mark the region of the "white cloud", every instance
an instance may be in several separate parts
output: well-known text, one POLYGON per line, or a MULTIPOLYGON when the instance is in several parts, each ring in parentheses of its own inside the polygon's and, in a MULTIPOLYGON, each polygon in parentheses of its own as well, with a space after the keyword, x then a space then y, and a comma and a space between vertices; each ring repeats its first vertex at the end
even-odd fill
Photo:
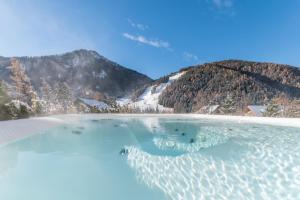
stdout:
POLYGON ((197 56, 193 54, 188 52, 184 52, 183 55, 184 60, 188 61, 189 62, 195 61, 199 61, 199 60, 198 56, 197 56))
POLYGON ((230 8, 233 6, 233 0, 210 0, 213 4, 213 5, 219 9, 223 9, 230 8))
MULTIPOLYGON (((209 6, 210 10, 215 14, 215 19, 220 20, 220 19, 223 20, 225 16, 229 17, 233 17, 236 16, 237 13, 235 7, 235 0, 205 0, 205 1, 209 6)), ((202 1, 204 0, 200 0, 202 1)))
POLYGON ((150 26, 142 24, 138 23, 136 23, 132 20, 131 19, 127 19, 128 23, 134 28, 136 28, 140 30, 144 31, 150 28, 148 27, 150 26))
POLYGON ((130 40, 135 41, 139 43, 145 44, 151 46, 158 48, 163 48, 170 49, 170 44, 168 42, 156 39, 148 39, 144 36, 140 35, 132 35, 128 33, 123 33, 123 37, 124 37, 130 40))

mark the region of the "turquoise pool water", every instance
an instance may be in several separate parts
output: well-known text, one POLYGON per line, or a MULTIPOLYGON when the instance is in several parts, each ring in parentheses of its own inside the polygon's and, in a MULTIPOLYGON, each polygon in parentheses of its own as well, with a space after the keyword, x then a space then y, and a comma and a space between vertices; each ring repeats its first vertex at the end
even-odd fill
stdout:
POLYGON ((300 199, 300 128, 280 127, 267 125, 245 124, 207 120, 145 117, 137 118, 127 118, 121 117, 112 119, 84 119, 72 124, 64 125, 0 147, 0 200, 80 200, 95 199, 112 200, 127 199, 131 200, 164 199, 184 200, 195 199, 300 199))

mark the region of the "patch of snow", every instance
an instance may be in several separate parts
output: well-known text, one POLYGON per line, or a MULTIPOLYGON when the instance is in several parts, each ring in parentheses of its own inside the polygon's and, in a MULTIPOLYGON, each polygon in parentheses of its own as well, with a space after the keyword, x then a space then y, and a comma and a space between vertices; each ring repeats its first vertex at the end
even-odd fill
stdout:
POLYGON ((247 108, 255 114, 255 116, 260 116, 258 117, 263 116, 264 111, 265 113, 266 107, 266 106, 251 105, 250 104, 247 108))
POLYGON ((212 114, 221 106, 217 105, 212 105, 208 106, 204 106, 198 111, 195 113, 201 113, 212 114))
POLYGON ((72 66, 77 67, 83 67, 88 65, 92 63, 91 62, 94 60, 90 57, 88 57, 81 55, 79 55, 75 54, 71 61, 72 66))
POLYGON ((13 104, 14 106, 15 107, 19 110, 21 107, 21 105, 27 108, 27 110, 31 110, 30 106, 28 104, 18 100, 13 100, 9 103, 5 104, 5 105, 9 106, 7 105, 13 104))
POLYGON ((92 107, 96 107, 98 109, 107 109, 111 107, 107 104, 101 101, 93 100, 95 99, 90 99, 80 98, 81 101, 85 104, 92 107))
POLYGON ((118 98, 116 101, 117 104, 121 106, 127 105, 133 102, 131 100, 129 97, 121 97, 123 98, 118 98))
POLYGON ((179 79, 184 73, 185 75, 185 71, 184 71, 182 72, 181 72, 169 77, 169 81, 173 81, 179 79))
POLYGON ((72 60, 72 62, 73 66, 77 66, 80 65, 81 61, 80 63, 80 58, 77 56, 75 56, 72 60))
POLYGON ((101 59, 102 58, 97 52, 93 51, 89 51, 93 56, 93 57, 97 59, 101 59))
POLYGON ((94 78, 98 78, 103 79, 107 76, 107 74, 104 70, 100 70, 102 71, 98 74, 94 71, 92 73, 94 78))
POLYGON ((64 68, 68 69, 71 68, 72 68, 72 66, 65 64, 63 64, 64 68))
POLYGON ((149 86, 144 92, 138 99, 138 101, 130 103, 128 105, 133 108, 138 108, 142 110, 140 111, 151 110, 157 110, 160 112, 173 112, 173 108, 168 108, 158 104, 159 97, 164 90, 176 80, 180 78, 185 72, 181 72, 169 77, 169 79, 167 83, 163 83, 156 85, 149 86))
POLYGON ((103 69, 100 74, 99 73, 98 77, 103 79, 104 78, 108 75, 107 74, 103 69))

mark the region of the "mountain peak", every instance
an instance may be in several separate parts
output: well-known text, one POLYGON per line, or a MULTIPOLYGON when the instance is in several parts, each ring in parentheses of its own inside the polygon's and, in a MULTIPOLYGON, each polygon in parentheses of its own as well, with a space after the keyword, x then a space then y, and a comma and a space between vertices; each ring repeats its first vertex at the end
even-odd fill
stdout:
MULTIPOLYGON (((41 84, 41 80, 43 79, 52 87, 54 87, 56 82, 64 81, 71 87, 76 95, 84 97, 87 94, 96 94, 96 92, 112 97, 123 96, 129 94, 139 86, 150 82, 152 80, 147 76, 122 66, 102 56, 93 50, 79 49, 67 53, 47 56, 27 57, 18 57, 18 59, 26 71, 28 77, 29 77, 34 88, 38 91, 41 84)), ((9 79, 10 70, 6 67, 10 65, 10 58, 0 60, 0 79, 1 79, 9 83, 13 82, 9 79)))
POLYGON ((88 56, 93 57, 97 59, 99 59, 104 58, 104 57, 100 55, 97 51, 93 50, 83 49, 78 49, 68 52, 66 52, 62 54, 56 56, 66 56, 70 55, 83 56, 88 56))

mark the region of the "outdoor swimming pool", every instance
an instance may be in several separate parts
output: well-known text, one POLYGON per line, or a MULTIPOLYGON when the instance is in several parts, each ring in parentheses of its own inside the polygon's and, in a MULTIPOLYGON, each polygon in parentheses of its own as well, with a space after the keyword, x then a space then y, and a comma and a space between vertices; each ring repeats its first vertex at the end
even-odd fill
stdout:
POLYGON ((98 118, 93 119, 83 119, 73 123, 62 125, 20 140, 0 146, 0 199, 7 200, 45 200, 128 199, 132 200, 165 199, 187 200, 194 199, 300 199, 300 128, 253 124, 228 122, 217 120, 193 119, 188 118, 130 117, 98 118))

